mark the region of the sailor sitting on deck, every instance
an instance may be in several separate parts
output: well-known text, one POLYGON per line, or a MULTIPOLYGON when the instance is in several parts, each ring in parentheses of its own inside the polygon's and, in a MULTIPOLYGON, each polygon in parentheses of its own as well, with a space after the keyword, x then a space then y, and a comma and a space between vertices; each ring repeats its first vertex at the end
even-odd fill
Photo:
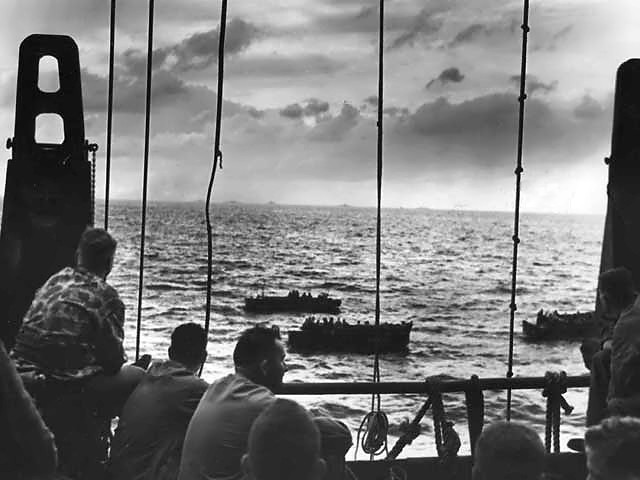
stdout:
POLYGON ((311 412, 314 422, 318 428, 321 438, 321 455, 326 465, 326 470, 322 480, 353 480, 356 478, 352 471, 346 466, 345 457, 347 453, 353 444, 353 438, 349 429, 344 423, 333 418, 323 409, 312 409, 311 412))
POLYGON ((242 457, 242 469, 247 480, 323 480, 325 471, 325 463, 321 457, 321 440, 318 428, 305 408, 290 399, 277 399, 256 418, 249 433, 247 453, 242 457))
POLYGON ((588 479, 595 480, 601 479, 612 480, 640 480, 640 437, 640 420, 636 418, 624 417, 609 417, 599 424, 588 429, 585 435, 586 452, 588 475, 588 479))
POLYGON ((144 375, 144 369, 132 366, 122 366, 126 358, 123 348, 124 305, 115 289, 105 281, 111 271, 117 242, 103 229, 88 228, 81 236, 76 253, 76 266, 66 268, 55 274, 37 291, 16 339, 13 354, 18 369, 25 379, 30 380, 39 406, 43 409, 45 420, 55 434, 61 465, 66 474, 81 478, 95 478, 95 474, 86 472, 95 466, 95 455, 106 450, 103 441, 95 439, 104 422, 119 412, 129 394, 144 375), (96 449, 90 454, 86 452, 93 441, 96 449))
POLYGON ((182 447, 187 427, 200 400, 209 385, 196 375, 207 357, 206 345, 207 341, 206 333, 200 325, 193 323, 178 325, 171 335, 171 344, 168 351, 170 360, 156 363, 149 368, 148 373, 130 396, 124 407, 111 445, 110 468, 112 480, 175 480, 178 475, 182 447))
MULTIPOLYGON (((631 273, 624 266, 603 272, 599 278, 598 293, 602 308, 605 314, 617 319, 613 331, 613 339, 603 341, 603 348, 593 356, 591 363, 591 378, 587 411, 587 426, 598 424, 609 413, 608 402, 611 398, 628 399, 635 394, 640 394, 640 379, 636 370, 640 365, 640 306, 636 302, 636 294, 631 273)), ((615 400, 621 407, 628 403, 615 400)))
POLYGON ((246 452, 250 428, 258 415, 275 401, 274 390, 281 386, 283 376, 286 371, 285 352, 278 329, 259 325, 243 331, 232 354, 236 372, 226 376, 212 383, 200 402, 190 422, 184 442, 180 467, 179 480, 238 480, 242 478, 241 459, 246 452))
POLYGON ((53 436, 43 421, 30 396, 26 391, 5 349, 4 345, 0 340, 0 432, 0 470, 3 478, 27 478, 31 475, 42 478, 55 472, 57 460, 56 449, 53 436))

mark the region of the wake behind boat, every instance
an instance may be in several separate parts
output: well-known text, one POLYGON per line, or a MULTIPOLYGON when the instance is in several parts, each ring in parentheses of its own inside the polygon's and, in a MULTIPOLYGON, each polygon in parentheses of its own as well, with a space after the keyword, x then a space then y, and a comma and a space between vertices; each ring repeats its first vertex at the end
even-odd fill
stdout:
POLYGON ((350 324, 346 320, 330 318, 324 318, 320 321, 314 317, 308 317, 300 329, 288 332, 288 346, 291 351, 304 352, 343 352, 369 354, 376 353, 402 353, 408 350, 412 322, 403 322, 399 324, 381 323, 378 327, 374 324, 364 323, 350 324))
POLYGON ((315 297, 310 293, 306 293, 300 294, 298 290, 290 290, 286 296, 266 296, 262 293, 254 297, 245 299, 245 311, 253 313, 301 312, 310 313, 321 313, 336 314, 340 312, 341 300, 332 298, 326 293, 321 293, 315 297))

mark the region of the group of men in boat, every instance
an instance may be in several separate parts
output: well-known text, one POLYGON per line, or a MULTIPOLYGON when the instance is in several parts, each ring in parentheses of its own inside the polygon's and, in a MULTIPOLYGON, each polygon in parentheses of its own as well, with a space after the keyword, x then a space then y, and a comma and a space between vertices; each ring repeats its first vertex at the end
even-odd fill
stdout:
MULTIPOLYGON (((348 426, 322 411, 310 411, 293 401, 275 398, 286 371, 286 354, 277 329, 259 325, 246 330, 239 336, 232 356, 236 371, 208 385, 196 375, 207 358, 205 331, 193 322, 178 326, 172 333, 167 360, 149 364, 149 357, 127 366, 123 348, 124 306, 116 291, 105 281, 113 265, 116 242, 105 230, 88 228, 79 241, 76 264, 53 275, 37 292, 9 356, 1 341, 0 345, 0 478, 50 478, 135 480, 243 480, 343 480, 352 476, 345 464, 345 455, 353 443, 348 426), (113 438, 109 443, 112 417, 120 417, 113 438)), ((604 273, 600 280, 601 301, 619 318, 610 341, 593 357, 591 397, 605 396, 602 406, 590 398, 589 429, 585 437, 587 457, 592 477, 619 480, 640 479, 640 420, 616 416, 637 414, 640 372, 632 367, 640 354, 640 310, 623 287, 626 273, 604 273)), ((485 428, 475 447, 473 480, 540 479, 544 468, 545 449, 534 430, 516 422, 499 422, 485 428)))

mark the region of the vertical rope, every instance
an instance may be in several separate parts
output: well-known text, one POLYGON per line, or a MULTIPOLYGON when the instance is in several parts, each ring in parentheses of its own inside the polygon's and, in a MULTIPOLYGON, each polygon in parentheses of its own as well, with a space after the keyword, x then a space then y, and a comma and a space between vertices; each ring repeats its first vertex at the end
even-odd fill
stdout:
MULTIPOLYGON (((521 175, 523 171, 522 163, 522 159, 524 124, 525 102, 527 97, 525 92, 526 82, 527 44, 528 34, 530 30, 528 23, 529 9, 529 0, 524 0, 522 31, 523 31, 522 40, 520 83, 520 91, 518 99, 519 105, 518 135, 517 152, 517 163, 515 171, 516 179, 514 221, 513 250, 511 292, 510 312, 508 366, 507 378, 513 378, 513 360, 514 338, 515 310, 517 310, 516 299, 518 247, 520 242, 519 233, 520 211, 520 197, 521 175)), ((509 387, 507 391, 507 409, 506 416, 508 422, 511 418, 512 389, 509 387)))
MULTIPOLYGON (((381 209, 382 187, 383 157, 383 49, 384 41, 383 37, 384 29, 384 0, 380 0, 379 15, 379 57, 378 80, 377 130, 377 206, 376 229, 376 283, 375 306, 376 348, 374 362, 373 382, 380 382, 379 363, 380 314, 380 284, 381 262, 381 209)), ((377 408, 380 409, 380 395, 377 394, 377 408)), ((372 395, 372 411, 374 407, 374 398, 376 395, 372 395)))
MULTIPOLYGON (((376 282, 375 305, 375 321, 376 341, 373 371, 373 382, 380 382, 379 364, 380 330, 380 282, 381 258, 381 197, 382 191, 383 141, 383 49, 384 41, 383 37, 384 23, 384 0, 380 0, 379 9, 379 54, 378 87, 377 143, 377 205, 376 228, 376 282)), ((371 410, 364 418, 358 430, 358 435, 356 445, 360 444, 360 438, 362 430, 366 425, 366 431, 362 439, 362 447, 364 452, 370 455, 372 461, 375 456, 387 451, 388 418, 385 413, 381 411, 381 394, 372 394, 371 401, 371 410)))
POLYGON ((110 187, 111 163, 112 124, 113 110, 113 94, 114 72, 115 29, 116 0, 111 0, 110 27, 110 40, 109 63, 108 88, 107 126, 106 151, 105 193, 104 229, 108 230, 109 209, 110 187))
MULTIPOLYGON (((222 167, 222 153, 220 149, 221 137, 221 118, 223 102, 224 56, 225 37, 226 33, 227 0, 222 0, 219 33, 218 58, 217 98, 216 113, 216 122, 214 140, 214 153, 212 169, 207 192, 205 211, 207 234, 208 247, 207 252, 207 274, 205 324, 205 330, 207 341, 210 328, 210 312, 211 308, 213 239, 210 211, 210 206, 214 181, 219 161, 221 169, 222 167)), ((202 365, 199 372, 202 373, 202 365)))
POLYGON ((136 360, 138 360, 140 351, 141 321, 142 300, 144 273, 144 262, 146 223, 148 176, 149 142, 150 126, 151 92, 152 62, 153 34, 153 22, 154 0, 149 0, 148 40, 147 57, 146 86, 145 123, 144 148, 144 156, 142 196, 141 229, 139 278, 137 320, 136 343, 136 360))

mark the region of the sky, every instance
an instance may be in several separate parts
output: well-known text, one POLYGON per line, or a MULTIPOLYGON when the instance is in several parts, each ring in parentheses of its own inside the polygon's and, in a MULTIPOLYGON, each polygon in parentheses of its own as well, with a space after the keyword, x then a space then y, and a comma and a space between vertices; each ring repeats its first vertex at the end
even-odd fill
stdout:
MULTIPOLYGON (((229 0, 221 129, 222 168, 215 178, 213 201, 373 206, 376 202, 376 174, 378 47, 378 0, 229 0)), ((514 206, 522 11, 522 0, 385 0, 383 140, 383 206, 510 211, 514 206)), ((606 167, 602 159, 609 154, 615 74, 619 64, 640 53, 640 3, 636 0, 531 0, 521 206, 524 211, 603 214, 606 207, 606 167)), ((211 168, 216 108, 220 0, 155 0, 153 71, 148 195, 151 200, 204 201, 211 168)), ((97 196, 104 197, 109 21, 109 0, 5 0, 0 47, 0 132, 13 137, 18 44, 31 33, 67 34, 74 38, 80 50, 86 134, 89 141, 99 143, 97 196)), ((141 0, 117 0, 111 198, 140 199, 142 176, 148 3, 141 0)), ((56 131, 43 120, 38 139, 45 140, 56 131)), ((0 163, 0 174, 4 179, 9 150, 0 163)), ((51 80, 43 66, 43 85, 51 80)))

